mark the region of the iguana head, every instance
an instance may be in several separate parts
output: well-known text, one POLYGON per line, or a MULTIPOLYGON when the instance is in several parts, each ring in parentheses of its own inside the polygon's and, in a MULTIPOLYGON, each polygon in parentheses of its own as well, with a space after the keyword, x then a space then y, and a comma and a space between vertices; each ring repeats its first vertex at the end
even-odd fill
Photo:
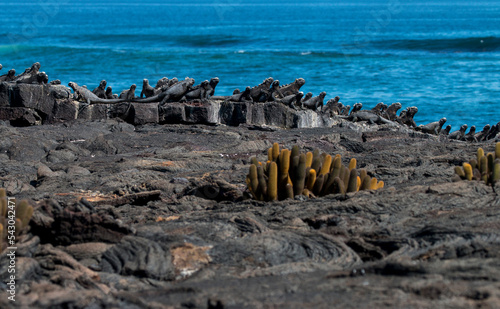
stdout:
POLYGON ((37 62, 33 64, 32 65, 30 69, 30 72, 33 73, 38 73, 39 70, 41 66, 42 65, 38 62, 37 62))
POLYGON ((112 95, 112 87, 107 87, 105 94, 106 92, 106 95, 112 95))
MULTIPOLYGON (((327 93, 325 92, 321 92, 319 95, 320 98, 323 99, 325 98, 327 93)), ((359 104, 361 104, 360 102, 359 104)))
POLYGON ((70 82, 69 81, 68 86, 74 90, 75 91, 77 90, 75 89, 79 86, 74 82, 70 82))
POLYGON ((296 95, 296 101, 299 102, 300 102, 300 101, 304 95, 304 93, 302 92, 298 92, 296 95))
POLYGON ((467 130, 468 126, 469 125, 465 124, 461 126, 459 131, 463 133, 467 130))
POLYGON ((310 100, 308 99, 312 98, 313 94, 310 92, 306 93, 306 95, 304 96, 304 100, 310 100))
POLYGON ((407 108, 407 116, 408 114, 411 118, 412 117, 418 112, 418 108, 416 106, 412 106, 407 108))
POLYGON ((105 89, 107 84, 106 80, 102 80, 99 85, 99 89, 100 88, 104 90, 105 89))
POLYGON ((476 130, 476 129, 475 125, 473 125, 470 127, 469 134, 474 134, 476 130))
POLYGON ((274 89, 278 89, 280 84, 279 80, 275 80, 275 82, 274 80, 271 87, 274 89))
POLYGON ((206 90, 209 89, 210 84, 208 80, 206 80, 201 83, 201 87, 206 90))
POLYGON ((147 87, 149 84, 149 83, 148 79, 143 79, 143 87, 147 87))
POLYGON ((363 103, 355 103, 353 106, 352 112, 355 112, 361 110, 363 105, 361 104, 363 103))
POLYGON ((213 88, 214 87, 219 83, 219 78, 217 77, 215 77, 210 80, 210 84, 213 88))
POLYGON ((265 79, 263 83, 265 85, 268 87, 270 87, 271 83, 272 84, 274 80, 272 77, 268 77, 270 78, 265 79))
POLYGON ((451 130, 451 125, 447 125, 447 126, 444 130, 445 133, 449 133, 451 130))
POLYGON ((46 84, 46 82, 47 84, 49 79, 48 76, 45 72, 40 72, 38 73, 37 74, 37 82, 41 84, 42 83, 46 84))
POLYGON ((301 86, 302 87, 305 83, 305 79, 301 78, 299 78, 295 80, 295 84, 298 86, 299 90, 301 86))
POLYGON ((12 78, 14 77, 16 73, 15 69, 12 69, 8 71, 7 76, 7 77, 12 78))
POLYGON ((447 119, 443 117, 443 119, 442 117, 439 121, 439 125, 441 126, 445 125, 444 124, 447 120, 447 119))
POLYGON ((246 94, 250 93, 251 89, 251 87, 249 86, 247 86, 244 91, 243 93, 246 94))
POLYGON ((487 132, 489 131, 491 127, 490 124, 486 124, 483 128, 482 132, 486 133, 487 132))
POLYGON ((135 85, 137 84, 132 84, 130 88, 131 93, 132 92, 135 92, 137 86, 135 85))
POLYGON ((397 102, 392 104, 389 107, 389 109, 393 110, 391 111, 396 111, 402 108, 402 107, 401 103, 397 102))

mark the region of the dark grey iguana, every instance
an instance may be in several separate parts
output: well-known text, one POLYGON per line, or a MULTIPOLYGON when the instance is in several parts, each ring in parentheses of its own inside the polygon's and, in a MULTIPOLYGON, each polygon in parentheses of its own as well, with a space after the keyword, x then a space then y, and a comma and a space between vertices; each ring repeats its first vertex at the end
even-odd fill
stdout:
POLYGON ((475 134, 475 139, 480 142, 481 141, 485 140, 486 137, 491 127, 489 124, 486 124, 483 128, 481 132, 475 134))
POLYGON ((326 92, 322 92, 317 96, 312 98, 306 101, 302 102, 303 106, 303 107, 314 110, 315 111, 319 109, 317 108, 322 108, 324 104, 324 99, 326 95, 326 92))
POLYGON ((112 99, 114 100, 106 99, 102 99, 96 96, 96 95, 86 88, 79 86, 74 82, 69 82, 69 87, 73 88, 74 94, 74 99, 83 102, 90 104, 109 104, 125 102, 125 100, 121 99, 112 99))
POLYGON ((392 121, 395 121, 397 117, 397 111, 402 108, 402 107, 401 103, 397 102, 396 103, 392 103, 382 115, 382 117, 392 121))
POLYGON ((259 102, 259 100, 262 94, 267 92, 274 80, 272 77, 270 77, 266 79, 260 84, 251 88, 250 92, 250 96, 254 102, 259 102))
POLYGON ((41 66, 39 62, 35 62, 30 68, 27 68, 24 72, 19 75, 15 77, 14 81, 19 82, 17 81, 21 81, 22 84, 24 80, 31 79, 37 75, 41 66))
POLYGON ((159 102, 163 104, 167 102, 178 102, 191 88, 194 84, 195 80, 191 78, 187 78, 182 81, 177 83, 163 91, 157 95, 144 99, 134 99, 134 102, 143 103, 159 102))
POLYGON ((224 101, 227 102, 231 101, 232 102, 251 102, 253 101, 251 95, 250 97, 251 90, 252 88, 248 86, 243 92, 226 97, 224 101))
POLYGON ((156 84, 154 88, 154 95, 156 95, 160 93, 166 89, 168 87, 169 83, 170 80, 166 77, 162 77, 164 78, 159 79, 156 84))
POLYGON ((476 142, 477 142, 477 139, 475 137, 475 133, 476 129, 475 125, 472 125, 470 128, 468 133, 466 135, 465 133, 464 139, 465 141, 476 142))
POLYGON ((299 78, 290 84, 282 85, 278 90, 283 98, 289 95, 295 94, 299 92, 301 87, 305 84, 305 79, 301 78, 299 78))
POLYGON ((443 117, 439 121, 433 122, 430 123, 425 125, 421 125, 415 128, 416 131, 421 131, 421 132, 435 135, 439 135, 439 134, 441 131, 442 127, 447 120, 447 119, 443 117))
POLYGON ((447 125, 444 129, 441 130, 440 135, 448 136, 451 130, 451 125, 447 125))
POLYGON ((418 108, 414 106, 410 106, 412 107, 407 107, 406 110, 401 111, 400 115, 396 118, 396 122, 415 128, 417 127, 415 122, 413 118, 418 111, 418 108))
POLYGON ((340 111, 343 106, 343 104, 339 102, 340 98, 341 97, 337 96, 335 98, 328 100, 325 106, 322 111, 323 113, 329 115, 327 116, 332 117, 335 115, 340 115, 340 111))
POLYGON ((92 92, 97 96, 102 99, 107 99, 106 92, 106 87, 107 83, 106 80, 102 80, 99 85, 99 86, 95 88, 92 92))
POLYGON ((355 103, 353 106, 351 112, 350 110, 350 114, 356 113, 357 112, 361 110, 363 106, 363 104, 361 103, 355 103))
POLYGON ((207 91, 207 95, 210 97, 214 95, 216 86, 217 86, 219 82, 219 78, 218 77, 214 77, 213 79, 212 77, 209 83, 209 89, 207 91))
POLYGON ((10 69, 7 74, 0 76, 0 82, 7 81, 5 82, 10 82, 14 80, 15 79, 15 75, 16 73, 15 69, 10 69))
POLYGON ((295 109, 297 109, 297 106, 300 106, 301 103, 300 103, 303 96, 304 95, 303 92, 299 92, 296 94, 287 96, 281 99, 276 100, 276 102, 278 102, 284 104, 289 107, 295 109))
POLYGON ((108 86, 106 90, 106 99, 118 99, 118 95, 114 94, 113 95, 112 88, 113 87, 108 86))
POLYGON ((149 80, 147 79, 143 79, 143 85, 142 90, 140 94, 140 98, 142 98, 145 96, 146 98, 151 97, 155 95, 155 87, 154 89, 151 85, 150 87, 149 80))
POLYGON ((358 111, 358 112, 351 114, 348 116, 339 116, 342 118, 349 120, 353 122, 366 121, 371 124, 389 124, 396 125, 396 123, 387 119, 384 118, 370 111, 358 111))
POLYGON ((277 99, 282 99, 283 97, 279 91, 278 92, 280 82, 278 81, 280 80, 274 80, 271 85, 270 89, 266 90, 268 91, 263 91, 259 100, 259 102, 269 102, 279 100, 277 99))
POLYGON ((388 106, 382 102, 381 102, 377 104, 376 105, 375 107, 371 109, 372 112, 378 115, 381 115, 387 110, 388 106))
POLYGON ((312 92, 309 92, 304 95, 306 96, 303 96, 300 102, 300 103, 299 107, 303 107, 304 102, 309 101, 312 97, 313 96, 312 92))
POLYGON ((342 106, 341 111, 340 109, 340 114, 338 115, 347 116, 349 115, 350 105, 345 105, 347 106, 342 106))
POLYGON ((197 100, 205 101, 208 97, 209 86, 209 82, 210 81, 206 80, 200 84, 193 87, 179 100, 179 102, 183 102, 197 100))
POLYGON ((124 99, 127 101, 131 101, 134 99, 135 99, 136 84, 132 84, 130 88, 122 91, 119 96, 120 99, 124 99))
POLYGON ((489 140, 495 138, 500 131, 500 122, 496 123, 498 124, 492 126, 489 131, 486 137, 485 136, 485 140, 489 140))
POLYGON ((467 124, 463 124, 458 131, 455 131, 449 134, 448 137, 449 139, 456 140, 460 140, 464 138, 466 129, 468 128, 467 124))

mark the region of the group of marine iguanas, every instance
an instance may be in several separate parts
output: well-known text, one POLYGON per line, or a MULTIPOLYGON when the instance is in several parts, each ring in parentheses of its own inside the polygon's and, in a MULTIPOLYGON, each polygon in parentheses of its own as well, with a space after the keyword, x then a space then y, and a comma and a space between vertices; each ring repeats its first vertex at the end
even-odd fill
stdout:
MULTIPOLYGON (((112 88, 107 86, 107 82, 103 79, 98 86, 92 92, 85 86, 80 86, 73 81, 68 84, 73 91, 73 99, 90 104, 109 104, 127 102, 147 103, 160 102, 160 106, 169 102, 204 102, 208 100, 222 100, 226 102, 248 102, 257 103, 274 102, 284 104, 293 109, 310 109, 327 115, 331 117, 339 117, 354 122, 365 121, 371 124, 402 124, 424 133, 446 136, 450 139, 466 141, 483 141, 495 138, 500 131, 500 122, 493 126, 485 125, 482 131, 477 134, 475 126, 471 127, 467 134, 467 124, 462 125, 460 129, 450 133, 451 126, 449 125, 443 129, 446 118, 424 125, 417 126, 413 118, 418 111, 417 107, 413 106, 409 107, 397 114, 402 105, 398 102, 388 105, 380 103, 370 110, 362 110, 362 103, 355 103, 352 108, 348 105, 344 107, 338 96, 323 103, 327 92, 321 92, 317 97, 310 93, 305 94, 299 90, 305 83, 304 78, 299 78, 289 84, 281 85, 279 81, 269 77, 260 84, 253 87, 246 87, 242 93, 238 88, 229 96, 214 96, 215 90, 220 78, 214 77, 210 81, 206 80, 195 86, 195 80, 188 77, 180 81, 176 78, 169 79, 163 76, 153 88, 147 79, 144 79, 140 97, 135 97, 136 85, 134 84, 128 89, 122 91, 120 95, 114 94, 112 88)), ((13 68, 6 74, 0 76, 0 82, 24 83, 29 84, 47 84, 54 87, 63 87, 60 80, 48 81, 48 75, 40 70, 41 64, 37 62, 18 76, 13 68)), ((71 93, 68 88, 67 93, 71 93)))

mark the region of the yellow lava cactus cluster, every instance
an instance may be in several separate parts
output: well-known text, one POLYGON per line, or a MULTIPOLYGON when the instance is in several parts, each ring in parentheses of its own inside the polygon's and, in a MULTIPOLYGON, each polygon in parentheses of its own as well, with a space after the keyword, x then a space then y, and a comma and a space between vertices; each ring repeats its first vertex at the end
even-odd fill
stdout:
POLYGON ((17 203, 10 203, 6 196, 6 192, 4 188, 0 188, 0 251, 6 248, 7 244, 12 245, 14 239, 23 232, 28 225, 34 210, 27 200, 23 200, 17 203))
POLYGON ((291 151, 287 149, 280 149, 279 144, 274 142, 273 147, 268 149, 268 159, 266 163, 258 162, 257 157, 252 157, 248 175, 246 181, 248 188, 255 200, 266 201, 282 200, 299 195, 304 195, 308 197, 321 196, 332 194, 355 192, 362 190, 376 190, 384 187, 384 182, 370 177, 365 169, 356 169, 357 161, 353 157, 347 167, 342 164, 341 156, 338 154, 333 157, 325 153, 320 154, 319 150, 300 154, 299 146, 294 146, 291 151))
POLYGON ((466 180, 481 180, 488 184, 492 184, 500 180, 500 142, 497 142, 495 148, 495 152, 486 154, 482 148, 478 148, 477 153, 477 158, 473 158, 468 162, 463 162, 462 167, 458 166, 455 167, 455 172, 461 179, 466 180))

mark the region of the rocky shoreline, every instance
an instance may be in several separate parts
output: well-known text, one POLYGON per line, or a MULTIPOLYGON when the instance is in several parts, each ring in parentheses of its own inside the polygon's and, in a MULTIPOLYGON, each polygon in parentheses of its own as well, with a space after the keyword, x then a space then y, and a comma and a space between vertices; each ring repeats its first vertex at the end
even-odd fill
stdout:
POLYGON ((455 166, 469 160, 479 146, 492 152, 493 143, 469 143, 449 140, 388 125, 361 125, 281 130, 270 130, 252 126, 156 125, 134 126, 120 120, 74 121, 58 124, 16 128, 4 123, 0 126, 1 134, 2 185, 10 196, 30 199, 35 206, 29 232, 19 239, 17 255, 17 296, 15 304, 6 299, 6 259, 2 258, 0 304, 1 308, 184 308, 369 308, 496 308, 499 302, 500 202, 496 192, 499 188, 475 181, 451 182, 455 166), (317 198, 262 202, 247 198, 245 180, 250 156, 265 159, 267 149, 274 141, 289 148, 295 144, 306 150, 318 149, 330 153, 339 153, 345 159, 356 157, 361 167, 365 167, 386 183, 385 189, 317 198))
POLYGON ((395 121, 377 124, 311 109, 292 108, 279 102, 255 103, 217 99, 164 105, 176 111, 177 122, 142 120, 162 118, 158 103, 87 104, 71 98, 57 99, 50 84, 0 83, 0 113, 12 117, 0 122, 0 187, 5 188, 8 196, 29 200, 34 210, 29 226, 18 238, 16 256, 16 302, 8 301, 9 260, 3 251, 0 261, 0 308, 498 308, 500 300, 500 209, 499 186, 477 181, 452 181, 455 167, 474 158, 479 146, 487 153, 495 151, 494 137, 485 141, 462 141, 423 132, 395 121), (265 162, 268 148, 275 142, 289 149, 296 145, 303 151, 319 150, 329 154, 340 154, 345 165, 353 158, 374 177, 385 182, 385 188, 312 198, 300 197, 271 202, 252 200, 245 182, 251 156, 265 162), (112 116, 123 115, 123 110, 134 111, 135 118, 112 116), (72 106, 72 113, 62 112, 62 107, 72 106), (68 118, 51 118, 55 115, 73 115, 68 118))

